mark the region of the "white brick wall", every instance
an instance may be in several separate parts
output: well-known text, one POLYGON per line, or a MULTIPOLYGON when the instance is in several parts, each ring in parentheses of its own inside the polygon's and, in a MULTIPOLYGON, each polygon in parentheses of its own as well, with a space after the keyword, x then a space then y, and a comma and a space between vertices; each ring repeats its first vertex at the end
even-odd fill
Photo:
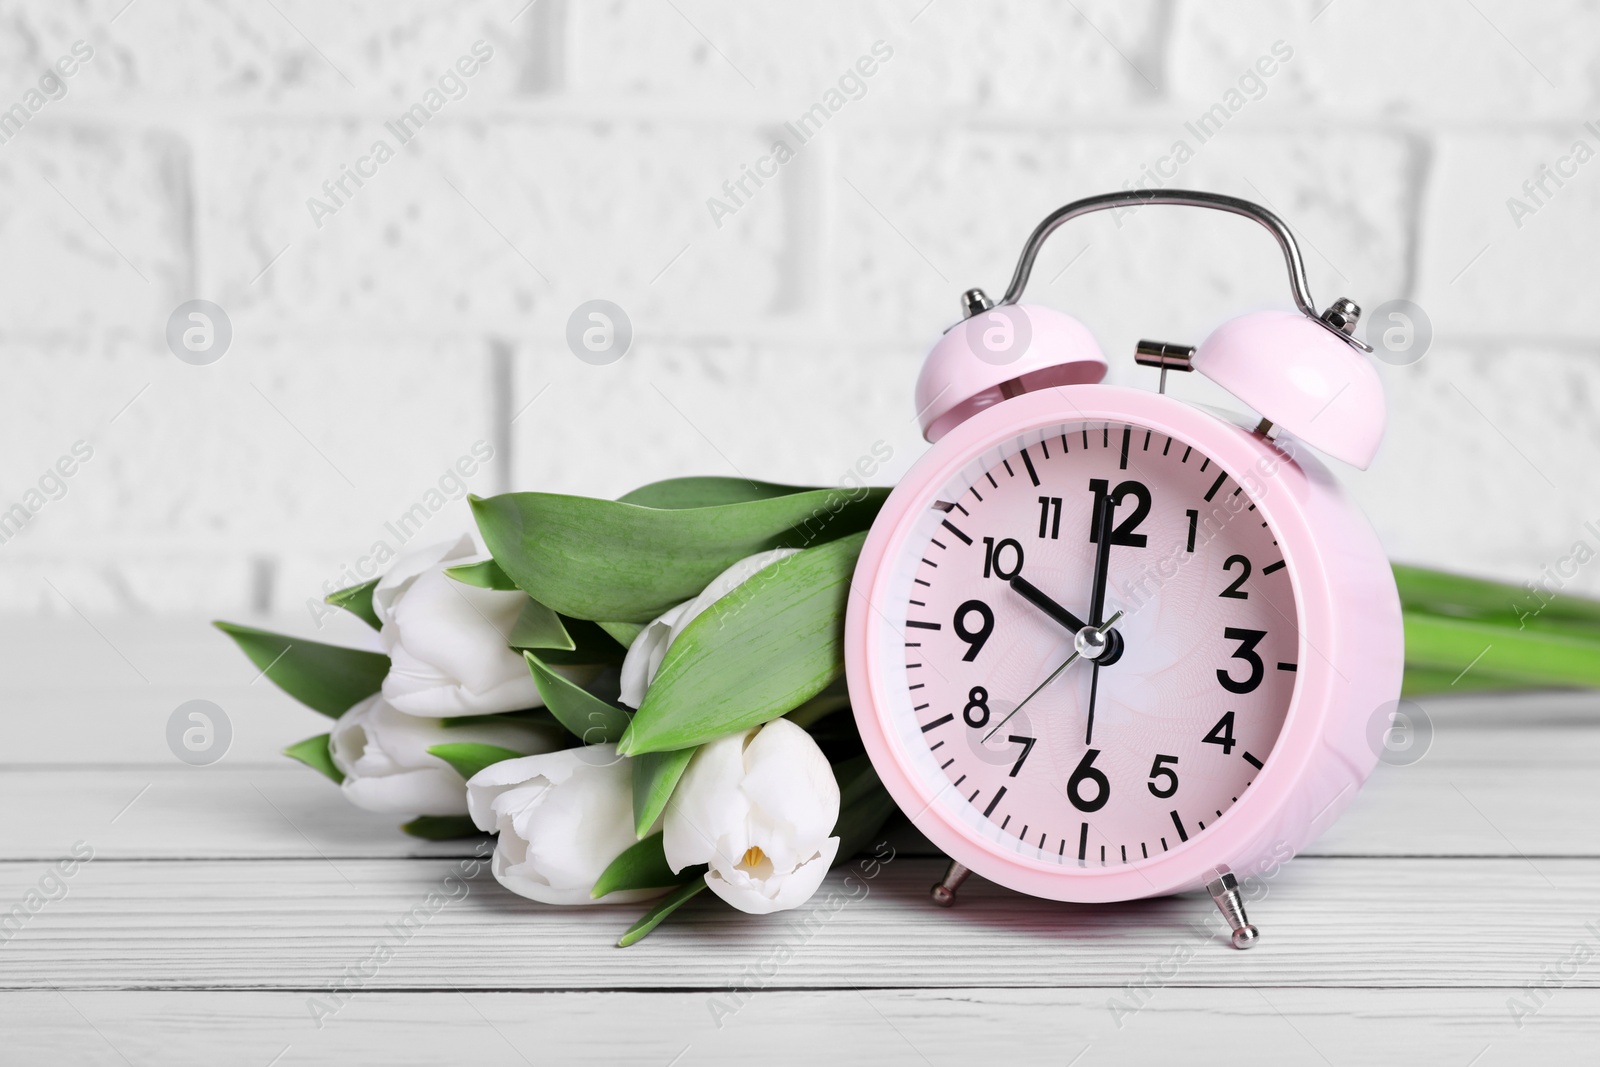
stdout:
MULTIPOLYGON (((1430 2, 958 4, 945 0, 784 6, 665 0, 243 3, 14 0, 0 9, 0 108, 11 106, 79 39, 96 52, 0 152, 0 350, 8 384, 0 432, 0 509, 12 504, 78 439, 95 455, 0 553, 0 611, 102 617, 133 613, 297 611, 480 439, 497 452, 470 485, 614 494, 652 478, 699 472, 829 484, 879 439, 893 446, 892 479, 922 451, 909 400, 920 352, 952 318, 962 288, 1003 289, 1024 236, 1046 211, 1074 197, 1123 186, 1185 139, 1197 150, 1171 183, 1230 192, 1274 206, 1301 234, 1317 298, 1416 299, 1433 318, 1435 349, 1416 367, 1386 368, 1393 430, 1374 471, 1347 475, 1395 556, 1531 580, 1600 515, 1600 319, 1592 311, 1600 203, 1600 157, 1585 163, 1517 226, 1505 201, 1581 139, 1600 153, 1600 16, 1593 5, 1430 2), (466 90, 318 227, 305 202, 356 160, 479 39, 495 49, 466 90), (880 41, 893 50, 823 130, 719 228, 705 204, 880 41), (167 314, 194 296, 219 301, 234 319, 234 348, 213 367, 180 364, 162 342, 167 314), (638 338, 622 363, 592 368, 565 350, 566 316, 595 296, 626 308, 638 338), (1281 57, 1216 136, 1200 145, 1186 129, 1277 46, 1281 57)), ((1221 318, 1287 297, 1272 243, 1243 221, 1149 209, 1119 226, 1099 217, 1062 232, 1041 259, 1030 297, 1079 314, 1098 333, 1122 382, 1144 382, 1127 357, 1138 336, 1196 341, 1221 318)), ((441 538, 467 521, 455 500, 424 531, 441 538)), ((1202 382, 1175 388, 1211 399, 1202 382)))

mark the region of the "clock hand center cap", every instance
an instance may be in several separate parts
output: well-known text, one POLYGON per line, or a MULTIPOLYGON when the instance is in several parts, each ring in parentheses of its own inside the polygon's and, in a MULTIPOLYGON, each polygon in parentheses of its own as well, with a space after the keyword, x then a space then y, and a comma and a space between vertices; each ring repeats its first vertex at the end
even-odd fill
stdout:
POLYGON ((1101 666, 1107 666, 1119 659, 1124 647, 1123 640, 1120 633, 1113 629, 1101 629, 1091 626, 1086 626, 1077 632, 1074 638, 1074 648, 1080 656, 1101 666))

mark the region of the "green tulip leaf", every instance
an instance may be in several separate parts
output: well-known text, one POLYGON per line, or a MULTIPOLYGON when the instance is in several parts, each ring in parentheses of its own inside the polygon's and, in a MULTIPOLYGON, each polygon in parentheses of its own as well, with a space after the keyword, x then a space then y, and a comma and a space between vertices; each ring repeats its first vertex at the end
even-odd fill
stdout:
POLYGON ((1535 684, 1526 679, 1508 678, 1484 672, 1481 664, 1466 672, 1434 669, 1423 667, 1407 666, 1404 672, 1401 695, 1408 698, 1470 692, 1522 692, 1560 688, 1564 687, 1551 683, 1535 684))
POLYGON ((843 678, 837 680, 821 692, 786 714, 786 718, 805 729, 810 730, 821 720, 850 706, 850 699, 843 678))
POLYGON ((595 696, 554 671, 530 650, 523 653, 546 707, 565 728, 585 744, 616 742, 627 730, 630 719, 628 712, 595 696))
POLYGON ((316 642, 220 621, 213 624, 232 638, 266 677, 294 699, 331 718, 337 718, 355 704, 379 691, 390 666, 390 658, 382 654, 316 642))
POLYGON ((840 790, 840 813, 832 834, 841 840, 833 865, 844 863, 872 844, 888 818, 896 809, 896 805, 882 785, 868 758, 863 755, 836 764, 833 768, 840 790))
POLYGON ((544 648, 536 650, 545 663, 553 666, 620 665, 626 655, 626 648, 604 628, 594 622, 565 616, 557 616, 573 642, 572 649, 544 648))
POLYGON ((572 650, 577 647, 558 614, 529 596, 524 604, 507 637, 507 643, 512 649, 519 650, 535 649, 572 650))
POLYGON ((1438 615, 1465 617, 1500 616, 1516 624, 1524 615, 1542 622, 1572 622, 1600 628, 1600 601, 1564 593, 1546 599, 1533 597, 1526 588, 1516 585, 1401 564, 1393 564, 1393 570, 1402 603, 1408 616, 1417 610, 1438 615))
POLYGON ((325 597, 325 602, 354 614, 374 629, 381 629, 381 623, 376 614, 372 602, 373 592, 379 579, 375 578, 358 585, 334 592, 325 597))
POLYGON ((459 565, 446 568, 445 573, 450 577, 465 584, 481 588, 504 591, 513 591, 518 587, 492 558, 480 562, 459 565))
POLYGON ((644 624, 628 622, 612 622, 603 621, 595 623, 626 650, 644 629, 644 624))
POLYGON ((482 833, 468 816, 422 816, 402 825, 400 829, 409 835, 427 840, 448 840, 480 836, 482 833))
POLYGON ((483 743, 467 743, 454 742, 430 746, 426 751, 446 762, 464 779, 469 779, 486 767, 505 760, 521 758, 524 754, 504 747, 483 743))
POLYGON ((624 948, 631 946, 650 934, 664 919, 708 886, 702 877, 688 883, 660 900, 637 922, 627 930, 617 942, 617 947, 624 948))
POLYGON ((283 754, 301 762, 329 778, 336 784, 342 784, 344 775, 333 762, 330 751, 330 734, 322 734, 297 743, 283 750, 283 754))
POLYGON ((807 488, 752 481, 744 478, 718 477, 681 477, 647 484, 618 498, 620 502, 658 509, 684 509, 710 507, 767 499, 812 491, 807 488))
POLYGON ((819 489, 714 506, 677 509, 653 508, 630 503, 539 493, 515 493, 470 500, 476 521, 495 559, 520 589, 564 615, 594 620, 646 623, 670 607, 695 596, 722 571, 747 555, 778 547, 797 547, 842 537, 867 529, 887 494, 887 489, 819 489))
POLYGON ((866 535, 859 534, 803 551, 768 566, 712 605, 684 629, 671 646, 619 748, 627 755, 681 749, 769 721, 803 704, 843 675, 842 631, 852 572, 866 535))
POLYGON ((643 839, 663 813, 696 748, 690 747, 676 750, 643 754, 632 759, 632 794, 636 836, 643 839))
POLYGON ((1571 686, 1576 687, 1600 687, 1600 640, 1532 629, 1520 629, 1514 623, 1443 617, 1408 611, 1404 617, 1405 652, 1407 668, 1449 672, 1463 680, 1481 671, 1485 676, 1520 682, 1526 688, 1571 686))
POLYGON ((694 865, 676 873, 672 871, 664 854, 662 833, 658 832, 637 842, 624 851, 602 872, 591 891, 592 898, 599 899, 613 892, 640 889, 652 889, 678 885, 703 876, 708 868, 704 865, 694 865))

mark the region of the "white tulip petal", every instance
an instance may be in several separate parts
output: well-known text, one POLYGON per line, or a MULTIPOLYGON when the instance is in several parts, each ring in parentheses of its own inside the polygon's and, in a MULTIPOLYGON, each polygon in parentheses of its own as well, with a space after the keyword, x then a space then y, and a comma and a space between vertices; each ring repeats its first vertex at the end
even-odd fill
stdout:
POLYGON ((701 862, 709 864, 706 882, 713 891, 738 909, 758 914, 795 907, 813 895, 837 853, 839 838, 831 836, 839 815, 840 795, 831 767, 811 736, 793 723, 780 718, 759 728, 724 737, 702 746, 691 760, 668 806, 664 819, 664 852, 674 871, 701 862))
POLYGON ((797 907, 813 896, 831 866, 839 846, 839 838, 828 838, 817 854, 788 873, 773 875, 763 879, 754 878, 741 870, 713 869, 706 874, 707 885, 715 894, 738 910, 751 914, 768 914, 797 907))
POLYGON ((703 744, 695 753, 668 802, 663 821, 663 848, 668 864, 675 872, 695 864, 711 862, 720 853, 732 852, 729 862, 736 862, 748 847, 746 825, 750 809, 739 787, 744 775, 743 748, 752 731, 746 731, 703 744))
POLYGON ((654 677, 667 651, 673 625, 691 602, 686 601, 671 608, 645 626, 630 645, 620 671, 620 703, 636 708, 642 703, 649 683, 654 677))
POLYGON ((375 585, 372 599, 374 611, 381 623, 387 622, 389 608, 393 601, 407 589, 411 581, 424 572, 436 567, 449 566, 465 560, 476 554, 471 536, 464 535, 454 541, 439 543, 417 549, 399 556, 375 585))
POLYGON ((353 804, 365 810, 380 813, 410 816, 445 816, 466 814, 467 804, 460 776, 447 765, 370 777, 347 777, 341 785, 342 794, 353 804))
POLYGON ((347 798, 359 807, 378 812, 415 815, 454 815, 468 812, 465 784, 450 765, 427 751, 430 746, 452 742, 471 742, 492 744, 517 751, 547 751, 564 742, 564 733, 556 727, 515 721, 472 722, 448 727, 443 720, 407 715, 390 706, 378 693, 352 707, 336 721, 330 733, 329 749, 332 762, 346 777, 341 786, 347 798))
POLYGON ((468 803, 475 825, 499 834, 493 867, 496 879, 511 892, 547 903, 567 905, 637 901, 660 895, 665 889, 630 890, 610 894, 596 902, 589 895, 596 880, 619 854, 634 844, 630 764, 616 755, 615 745, 595 745, 507 761, 487 767, 468 782, 468 803))

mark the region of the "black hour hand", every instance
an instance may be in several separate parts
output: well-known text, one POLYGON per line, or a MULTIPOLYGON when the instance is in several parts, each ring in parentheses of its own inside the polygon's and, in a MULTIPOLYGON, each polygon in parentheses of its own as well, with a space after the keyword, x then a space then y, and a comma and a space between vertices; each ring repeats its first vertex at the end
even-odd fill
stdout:
POLYGON ((1010 587, 1055 621, 1075 634, 1086 627, 1085 622, 1063 607, 1019 574, 1009 580, 1010 587))

